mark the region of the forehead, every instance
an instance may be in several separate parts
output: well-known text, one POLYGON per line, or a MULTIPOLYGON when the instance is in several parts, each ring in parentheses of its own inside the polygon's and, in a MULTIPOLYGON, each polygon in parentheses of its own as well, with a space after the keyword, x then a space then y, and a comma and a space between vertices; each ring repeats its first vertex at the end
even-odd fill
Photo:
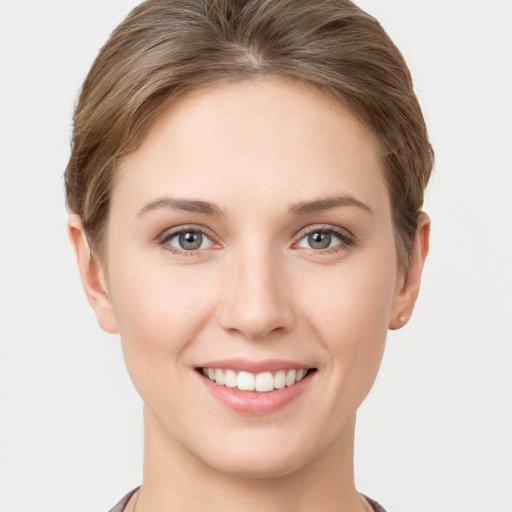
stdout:
POLYGON ((276 78, 230 83, 202 89, 189 93, 171 106, 155 121, 141 145, 121 162, 117 183, 113 195, 113 207, 119 199, 134 206, 157 195, 167 194, 217 202, 224 208, 244 202, 259 201, 263 204, 275 199, 287 204, 322 196, 349 193, 373 204, 376 210, 387 207, 387 194, 382 168, 379 143, 376 137, 359 122, 340 101, 311 86, 276 78))

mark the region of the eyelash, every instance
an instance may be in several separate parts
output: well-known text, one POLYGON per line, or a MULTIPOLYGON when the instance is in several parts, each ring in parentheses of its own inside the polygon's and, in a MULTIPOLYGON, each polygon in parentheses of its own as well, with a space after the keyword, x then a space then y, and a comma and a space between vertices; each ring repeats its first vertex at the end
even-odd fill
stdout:
POLYGON ((199 233, 210 240, 212 244, 215 244, 215 238, 210 231, 200 226, 189 225, 185 225, 171 231, 167 231, 158 237, 158 242, 164 249, 173 254, 176 254, 187 257, 198 255, 204 249, 194 250, 181 250, 171 246, 169 243, 175 237, 187 232, 195 233, 199 233))
POLYGON ((338 254, 344 252, 350 247, 356 245, 356 240, 354 236, 346 230, 333 226, 318 225, 314 226, 309 226, 297 234, 297 241, 292 245, 296 246, 306 237, 316 233, 326 234, 337 237, 340 241, 340 243, 334 246, 323 249, 303 248, 308 252, 315 255, 322 255, 338 254))
MULTIPOLYGON (((332 226, 327 227, 324 225, 319 226, 310 226, 300 231, 296 237, 296 241, 291 245, 296 248, 300 242, 306 237, 316 233, 326 234, 339 238, 341 242, 333 247, 322 249, 302 248, 311 253, 317 255, 324 255, 343 252, 349 247, 356 244, 356 240, 354 236, 345 230, 332 226)), ((199 233, 210 240, 211 244, 215 244, 215 238, 210 231, 203 227, 190 225, 191 226, 182 226, 169 232, 165 232, 158 237, 158 244, 162 246, 165 250, 171 253, 187 257, 199 255, 198 254, 205 249, 191 250, 181 250, 171 246, 169 242, 178 235, 188 232, 199 233)))

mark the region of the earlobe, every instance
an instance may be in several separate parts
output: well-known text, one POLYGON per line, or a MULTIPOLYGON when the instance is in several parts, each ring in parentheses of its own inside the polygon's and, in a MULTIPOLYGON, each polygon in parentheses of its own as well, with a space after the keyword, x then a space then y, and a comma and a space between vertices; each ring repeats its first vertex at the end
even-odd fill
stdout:
POLYGON ((429 248, 430 222, 428 215, 422 212, 418 217, 417 226, 413 247, 410 254, 409 261, 409 266, 406 272, 397 285, 389 325, 389 329, 396 330, 406 325, 412 314, 419 292, 422 273, 425 261, 429 248))
POLYGON ((96 315, 100 327, 107 332, 114 334, 118 332, 117 324, 112 305, 107 289, 106 282, 103 270, 98 259, 91 251, 83 229, 82 221, 77 214, 70 214, 68 220, 68 235, 74 250, 83 287, 88 300, 96 315))

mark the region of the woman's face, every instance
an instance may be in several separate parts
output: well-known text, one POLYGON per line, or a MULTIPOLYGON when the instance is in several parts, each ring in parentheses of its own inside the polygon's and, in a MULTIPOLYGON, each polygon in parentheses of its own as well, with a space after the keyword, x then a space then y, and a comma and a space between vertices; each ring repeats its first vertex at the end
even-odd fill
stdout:
POLYGON ((289 473, 325 455, 328 447, 347 438, 355 412, 372 385, 381 360, 388 326, 398 311, 403 280, 398 274, 390 205, 376 139, 341 105, 315 89, 284 80, 262 79, 207 88, 188 95, 157 119, 142 145, 122 161, 112 198, 104 265, 104 282, 113 310, 112 320, 99 319, 104 325, 115 322, 120 333, 128 371, 146 406, 146 420, 152 425, 150 434, 163 451, 169 447, 223 472, 272 476, 289 473))

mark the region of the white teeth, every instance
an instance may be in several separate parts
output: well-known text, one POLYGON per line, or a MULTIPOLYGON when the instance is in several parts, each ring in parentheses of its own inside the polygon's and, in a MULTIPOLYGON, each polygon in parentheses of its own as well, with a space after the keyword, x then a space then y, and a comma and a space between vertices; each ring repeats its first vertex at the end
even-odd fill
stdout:
POLYGON ((224 385, 228 387, 233 388, 237 387, 237 377, 236 373, 232 370, 227 370, 223 373, 225 373, 224 385))
POLYGON ((303 378, 306 374, 306 370, 303 369, 299 369, 297 372, 295 381, 298 382, 303 379, 303 378))
POLYGON ((273 390, 291 386, 297 382, 300 382, 307 374, 307 369, 291 370, 280 370, 274 373, 268 371, 257 374, 245 371, 241 371, 237 374, 234 370, 228 369, 226 370, 218 368, 202 368, 203 375, 213 382, 227 387, 234 388, 245 391, 268 392, 273 390))
POLYGON ((296 371, 294 370, 290 370, 286 375, 285 383, 288 387, 295 383, 296 379, 296 371))
POLYGON ((286 372, 283 370, 277 371, 274 377, 274 385, 276 389, 280 389, 285 387, 286 383, 286 372))
POLYGON ((238 389, 248 391, 254 391, 255 387, 255 378, 254 374, 245 371, 241 371, 238 375, 237 380, 237 385, 238 389))
POLYGON ((224 385, 225 383, 225 379, 224 372, 221 370, 223 369, 215 369, 215 381, 220 385, 224 385))
POLYGON ((259 392, 266 392, 274 390, 274 377, 271 372, 257 373, 255 385, 255 390, 259 392))

